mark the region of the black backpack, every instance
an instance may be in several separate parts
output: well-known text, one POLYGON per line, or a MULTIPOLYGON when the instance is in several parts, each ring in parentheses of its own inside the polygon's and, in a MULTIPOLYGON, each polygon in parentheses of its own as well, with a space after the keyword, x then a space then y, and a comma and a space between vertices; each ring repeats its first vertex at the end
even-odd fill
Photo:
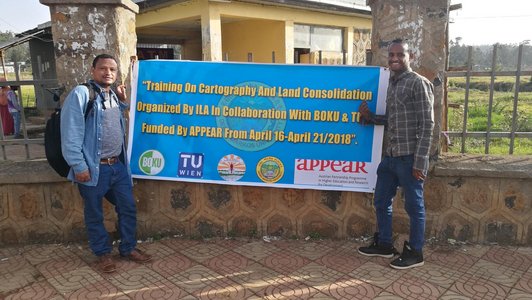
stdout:
MULTIPOLYGON (((60 119, 61 113, 61 108, 56 108, 47 121, 45 130, 44 141, 46 158, 51 167, 62 177, 67 177, 70 170, 70 167, 65 160, 62 154, 61 145, 60 119)), ((97 92, 95 91, 96 87, 88 82, 81 84, 87 86, 89 90, 89 100, 84 115, 86 120, 88 114, 93 107, 94 101, 96 98, 97 92)), ((54 92, 54 100, 59 102, 59 96, 54 92)))

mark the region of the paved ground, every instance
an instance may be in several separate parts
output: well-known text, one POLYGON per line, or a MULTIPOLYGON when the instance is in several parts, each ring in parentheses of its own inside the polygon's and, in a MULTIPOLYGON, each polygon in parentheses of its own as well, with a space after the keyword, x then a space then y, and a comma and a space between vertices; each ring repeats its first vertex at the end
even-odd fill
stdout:
POLYGON ((266 242, 262 239, 246 240, 223 239, 203 241, 173 238, 154 242, 144 242, 138 247, 154 255, 154 260, 142 266, 116 257, 118 269, 116 273, 106 274, 100 273, 96 267, 96 260, 83 244, 32 245, 0 248, 0 299, 360 299, 532 299, 532 248, 469 245, 453 246, 449 245, 427 246, 425 253, 425 267, 401 271, 388 267, 389 259, 369 258, 357 254, 355 249, 362 244, 354 241, 279 240, 266 242))

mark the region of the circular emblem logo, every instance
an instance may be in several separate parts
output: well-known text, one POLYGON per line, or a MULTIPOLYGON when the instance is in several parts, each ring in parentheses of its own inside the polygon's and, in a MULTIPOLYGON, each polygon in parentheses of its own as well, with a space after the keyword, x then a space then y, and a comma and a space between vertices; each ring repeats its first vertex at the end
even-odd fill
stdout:
POLYGON ((224 180, 229 181, 237 181, 244 176, 246 170, 246 166, 243 160, 238 156, 233 154, 229 154, 221 158, 218 164, 217 169, 218 173, 224 180))
MULTIPOLYGON (((270 136, 270 134, 265 134, 265 138, 254 139, 250 136, 250 132, 267 132, 284 131, 286 124, 286 118, 255 118, 234 116, 224 116, 223 114, 215 119, 218 127, 241 131, 248 132, 248 139, 224 138, 229 144, 238 149, 246 151, 259 151, 267 148, 276 142, 270 136)), ((246 87, 255 89, 257 94, 254 96, 238 96, 232 95, 222 97, 217 105, 223 112, 224 108, 229 110, 234 109, 240 111, 251 109, 264 112, 271 111, 272 115, 284 116, 286 113, 286 107, 282 98, 275 95, 274 88, 259 82, 243 82, 235 86, 239 87, 246 87), (259 91, 263 91, 261 94, 267 94, 264 91, 273 91, 269 92, 272 96, 258 96, 259 91)))
POLYGON ((275 183, 283 177, 284 173, 284 166, 282 162, 276 157, 269 156, 265 157, 258 162, 256 170, 258 176, 263 182, 270 183, 275 183))
POLYGON ((144 173, 148 175, 155 175, 162 171, 164 167, 165 161, 163 155, 159 151, 153 150, 148 150, 143 153, 139 158, 139 169, 144 173))

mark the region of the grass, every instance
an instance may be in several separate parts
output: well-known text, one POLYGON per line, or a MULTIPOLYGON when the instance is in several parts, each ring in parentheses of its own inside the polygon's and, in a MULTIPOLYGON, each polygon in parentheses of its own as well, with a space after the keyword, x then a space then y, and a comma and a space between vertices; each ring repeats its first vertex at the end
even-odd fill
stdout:
MULTIPOLYGON (((490 132, 510 132, 512 128, 512 119, 514 103, 514 93, 513 89, 515 77, 498 77, 495 82, 495 90, 493 96, 490 132)), ((467 123, 466 127, 468 132, 477 131, 485 132, 488 128, 489 88, 491 78, 481 77, 471 78, 468 105, 467 123)), ((448 111, 448 131, 462 131, 465 97, 465 78, 449 78, 448 101, 451 105, 448 111)), ((516 132, 532 132, 532 91, 520 91, 518 97, 516 132)), ((490 142, 489 154, 509 154, 510 138, 492 138, 490 142)), ((516 138, 514 142, 514 155, 532 155, 532 138, 516 138)), ((485 153, 485 139, 467 138, 465 153, 485 153)), ((461 152, 461 138, 451 138, 452 144, 449 148, 449 152, 461 152)), ((521 87, 528 87, 530 80, 530 76, 522 78, 521 87)))
POLYGON ((33 86, 22 86, 21 88, 22 94, 22 98, 21 98, 23 106, 24 107, 26 108, 31 107, 36 107, 35 96, 35 91, 33 86))

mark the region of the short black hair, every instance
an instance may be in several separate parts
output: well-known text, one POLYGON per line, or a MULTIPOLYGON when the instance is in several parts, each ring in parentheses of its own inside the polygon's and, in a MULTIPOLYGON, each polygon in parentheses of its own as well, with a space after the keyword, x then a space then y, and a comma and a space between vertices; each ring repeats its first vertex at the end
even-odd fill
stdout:
POLYGON ((388 50, 393 44, 399 44, 403 46, 406 52, 409 48, 408 40, 407 39, 395 38, 397 39, 392 40, 388 46, 388 50))
POLYGON ((94 59, 92 63, 92 67, 95 68, 98 61, 98 60, 103 59, 112 59, 118 64, 117 60, 111 55, 107 54, 98 54, 94 59))

